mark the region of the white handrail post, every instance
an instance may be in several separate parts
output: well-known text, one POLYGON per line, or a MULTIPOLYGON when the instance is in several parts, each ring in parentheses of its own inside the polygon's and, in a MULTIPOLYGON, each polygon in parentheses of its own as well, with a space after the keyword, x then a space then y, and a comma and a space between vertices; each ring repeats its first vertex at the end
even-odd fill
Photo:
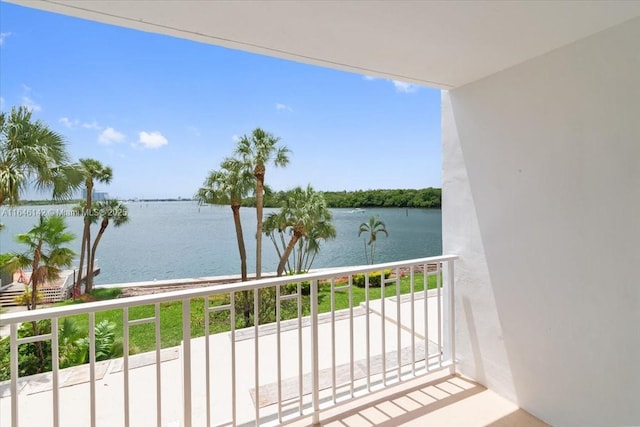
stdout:
POLYGON ((18 374, 18 354, 17 333, 18 325, 15 323, 10 323, 10 359, 11 381, 11 410, 12 414, 11 425, 13 427, 18 427, 18 390, 17 386, 18 374))
POLYGON ((191 353, 190 304, 190 298, 182 299, 183 327, 183 400, 183 418, 184 420, 183 425, 186 427, 191 427, 192 423, 191 398, 191 353))
POLYGON ((444 295, 444 305, 445 309, 444 324, 444 338, 445 342, 444 349, 444 360, 451 362, 450 369, 451 373, 455 373, 456 369, 455 356, 455 312, 454 289, 454 260, 448 260, 445 279, 446 283, 444 295))
POLYGON ((313 414, 312 419, 313 426, 319 425, 320 422, 319 417, 319 356, 318 321, 318 280, 315 279, 311 281, 310 291, 311 289, 311 299, 310 303, 311 307, 311 347, 312 361, 311 365, 312 373, 311 378, 313 414))

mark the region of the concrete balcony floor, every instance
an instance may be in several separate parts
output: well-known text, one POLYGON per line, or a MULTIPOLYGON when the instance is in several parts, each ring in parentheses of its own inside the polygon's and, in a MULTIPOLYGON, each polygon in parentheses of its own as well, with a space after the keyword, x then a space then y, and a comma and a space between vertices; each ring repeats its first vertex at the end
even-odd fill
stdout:
MULTIPOLYGON (((401 426, 468 427, 544 427, 548 425, 512 403, 470 379, 446 373, 439 373, 401 383, 339 405, 321 411, 320 425, 324 427, 397 427, 401 426)), ((282 424, 289 427, 300 427, 312 425, 311 416, 297 421, 282 424)))

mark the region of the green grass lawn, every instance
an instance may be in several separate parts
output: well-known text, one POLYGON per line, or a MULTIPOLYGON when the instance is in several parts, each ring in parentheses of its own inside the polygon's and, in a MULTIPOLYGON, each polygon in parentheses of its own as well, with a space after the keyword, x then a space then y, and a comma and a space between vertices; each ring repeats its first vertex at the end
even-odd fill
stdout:
MULTIPOLYGON (((182 338, 182 301, 160 303, 160 316, 161 344, 162 348, 180 345, 182 338)), ((129 327, 131 353, 150 351, 155 348, 155 325, 151 323, 129 327)), ((191 299, 191 337, 203 336, 205 332, 204 298, 191 299)), ((230 330, 230 316, 228 310, 210 314, 210 333, 216 333, 230 330)), ((96 323, 106 319, 116 324, 117 337, 123 337, 123 310, 117 309, 96 313, 96 323)), ((319 312, 329 312, 331 308, 331 293, 329 284, 321 284, 318 296, 319 312)), ((129 308, 129 320, 153 317, 155 313, 154 304, 129 308)), ((349 308, 349 290, 335 291, 335 306, 337 310, 349 308)), ((282 305, 282 320, 297 317, 297 308, 296 301, 284 301, 282 305)), ((100 289, 91 294, 98 300, 111 299, 119 295, 120 289, 100 289)), ((365 301, 365 289, 354 286, 352 290, 354 307, 365 301)), ((210 304, 214 306, 229 303, 229 295, 217 295, 209 298, 210 304)), ((267 302, 266 307, 261 313, 261 319, 266 319, 265 323, 275 320, 275 314, 267 302)), ((407 276, 400 278, 400 294, 410 293, 410 280, 407 276)), ((84 331, 88 329, 88 315, 78 315, 72 317, 84 331)), ((423 291, 424 274, 415 274, 415 292, 423 291)), ((375 300, 380 298, 382 288, 369 288, 369 300, 375 300)), ((385 286, 385 297, 396 295, 395 281, 385 286)), ((236 328, 244 327, 244 319, 238 307, 236 313, 236 328)), ((308 315, 310 310, 309 296, 303 296, 303 315, 308 315)), ((436 288, 436 277, 432 274, 428 279, 428 289, 436 288)), ((264 300, 270 301, 267 294, 264 300)), ((78 302, 69 302, 64 304, 73 304, 78 302)), ((273 298, 273 290, 270 296, 273 298)))

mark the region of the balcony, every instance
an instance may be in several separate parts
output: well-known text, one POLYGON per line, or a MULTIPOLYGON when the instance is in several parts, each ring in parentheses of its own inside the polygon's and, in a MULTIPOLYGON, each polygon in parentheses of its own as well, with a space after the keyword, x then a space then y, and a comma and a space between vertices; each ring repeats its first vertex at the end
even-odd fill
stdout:
POLYGON ((304 275, 245 282, 4 315, 0 324, 10 326, 11 346, 11 380, 0 384, 0 426, 172 426, 305 425, 316 424, 341 426, 406 425, 430 423, 456 425, 544 425, 535 418, 471 380, 456 375, 453 300, 454 255, 367 266, 331 269, 304 275), (60 370, 57 356, 52 358, 52 371, 28 377, 18 377, 18 346, 32 342, 50 340, 52 356, 58 355, 59 328, 63 318, 80 314, 88 316, 90 363, 60 370), (131 330, 147 323, 155 336, 155 351, 97 362, 94 327, 98 313, 113 309, 122 310, 124 348, 130 348, 131 330), (161 318, 164 305, 173 301, 182 301, 182 341, 181 346, 161 348, 161 318), (275 321, 238 329, 238 299, 248 291, 253 300, 252 319, 261 319, 261 298, 271 295, 275 321), (51 319, 51 334, 19 339, 17 331, 20 323, 51 319), (213 333, 211 320, 214 315, 228 318, 228 332, 213 333), (153 316, 136 318, 130 314, 139 306, 153 306, 153 316), (372 286, 374 271, 390 270, 390 276, 381 280, 379 291, 372 286), (355 297, 356 281, 364 276, 361 302, 355 297), (319 299, 329 297, 328 311, 319 313, 319 299), (202 304, 202 317, 192 313, 193 304, 202 304), (336 309, 338 298, 348 301, 347 308, 336 309), (204 333, 195 333, 196 324, 204 333))

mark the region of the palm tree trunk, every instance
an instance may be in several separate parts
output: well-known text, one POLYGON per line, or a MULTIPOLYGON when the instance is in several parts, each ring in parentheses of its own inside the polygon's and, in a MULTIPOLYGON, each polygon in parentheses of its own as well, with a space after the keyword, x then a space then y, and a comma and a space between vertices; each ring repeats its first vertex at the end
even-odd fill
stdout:
POLYGON ((82 281, 83 270, 86 246, 86 238, 85 238, 87 218, 84 218, 85 224, 84 223, 83 233, 81 247, 80 258, 77 277, 76 276, 76 281, 74 285, 74 298, 80 296, 80 289, 82 281))
POLYGON ((91 267, 91 261, 93 257, 91 247, 91 232, 89 227, 87 231, 86 255, 87 265, 86 263, 85 293, 91 293, 93 284, 93 270, 91 267))
MULTIPOLYGON (((241 263, 241 281, 243 282, 247 281, 247 273, 246 250, 244 242, 243 233, 241 224, 240 213, 239 211, 241 206, 239 203, 232 203, 231 207, 233 214, 234 222, 236 233, 237 241, 241 263)), ((250 301, 249 291, 242 291, 242 300, 241 305, 243 313, 245 327, 249 327, 251 322, 251 313, 252 309, 250 301)))
MULTIPOLYGON (((32 271, 30 279, 32 285, 31 294, 30 310, 35 310, 37 305, 37 287, 39 283, 38 280, 38 267, 40 263, 41 256, 41 252, 43 241, 39 240, 36 248, 34 252, 34 256, 32 264, 32 271)), ((34 328, 35 330, 35 323, 34 328)))
POLYGON ((364 251, 365 255, 366 263, 369 264, 369 261, 367 248, 366 239, 363 240, 364 246, 364 251))
POLYGON ((90 268, 91 250, 90 228, 91 222, 92 205, 92 201, 93 183, 89 182, 87 186, 86 202, 86 206, 87 212, 86 211, 85 221, 84 238, 86 239, 87 263, 86 279, 85 280, 86 285, 85 289, 85 293, 90 293, 92 286, 93 272, 90 268))
POLYGON ((103 220, 101 224, 101 227, 95 239, 92 247, 90 257, 91 255, 89 266, 90 264, 89 272, 90 270, 93 274, 94 269, 95 259, 95 254, 99 243, 103 234, 108 226, 109 222, 108 220, 103 220))
POLYGON ((262 174, 256 174, 257 181, 256 192, 256 210, 257 220, 256 243, 256 280, 261 278, 262 240, 263 220, 263 203, 264 181, 264 173, 262 174))
POLYGON ((235 203, 231 205, 231 209, 232 209, 237 241, 241 263, 241 278, 242 282, 247 281, 247 271, 246 254, 246 250, 244 242, 240 216, 239 209, 240 211, 240 204, 236 205, 235 203))
POLYGON ((295 245, 300 237, 298 234, 294 233, 281 258, 277 270, 277 276, 281 276, 284 270, 285 265, 295 245))

